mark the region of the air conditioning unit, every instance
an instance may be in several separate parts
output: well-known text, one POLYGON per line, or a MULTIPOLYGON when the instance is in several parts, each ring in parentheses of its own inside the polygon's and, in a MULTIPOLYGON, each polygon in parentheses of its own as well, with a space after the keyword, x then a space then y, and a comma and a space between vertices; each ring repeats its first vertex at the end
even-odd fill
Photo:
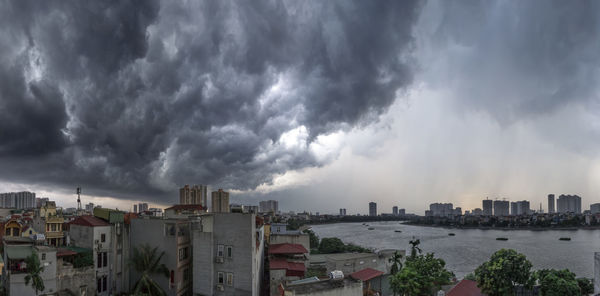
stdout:
POLYGON ((215 262, 218 263, 222 263, 224 262, 224 258, 222 257, 215 257, 215 262))
POLYGON ((217 284, 217 291, 224 291, 224 285, 222 284, 217 284))

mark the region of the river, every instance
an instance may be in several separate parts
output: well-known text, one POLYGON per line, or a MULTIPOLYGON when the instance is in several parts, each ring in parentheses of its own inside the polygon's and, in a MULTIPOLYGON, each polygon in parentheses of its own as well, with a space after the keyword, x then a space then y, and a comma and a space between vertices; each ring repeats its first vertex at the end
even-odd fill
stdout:
POLYGON ((436 256, 445 260, 448 269, 454 272, 459 279, 472 272, 482 263, 488 260, 492 253, 502 248, 511 248, 526 255, 533 265, 534 269, 552 268, 559 269, 567 268, 580 277, 594 278, 594 252, 600 252, 600 230, 545 230, 541 231, 521 230, 450 229, 421 226, 404 225, 397 222, 369 222, 370 227, 374 227, 374 230, 369 230, 361 223, 345 223, 313 225, 312 229, 320 238, 327 237, 337 237, 346 243, 350 243, 379 250, 391 248, 406 249, 408 254, 410 248, 409 241, 414 237, 420 239, 422 252, 434 252, 436 256), (496 237, 507 237, 509 241, 497 241, 496 237), (570 237, 572 241, 560 241, 559 237, 570 237), (448 236, 451 231, 456 236, 448 236), (400 229, 401 233, 393 232, 400 229))

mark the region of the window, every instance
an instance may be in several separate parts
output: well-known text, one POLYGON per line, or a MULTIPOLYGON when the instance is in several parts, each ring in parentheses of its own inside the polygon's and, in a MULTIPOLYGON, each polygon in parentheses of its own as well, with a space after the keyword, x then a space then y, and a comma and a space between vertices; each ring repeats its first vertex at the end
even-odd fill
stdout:
POLYGON ((103 266, 106 267, 107 265, 107 256, 108 258, 107 254, 108 256, 107 252, 103 252, 103 266))
POLYGON ((11 232, 11 228, 7 228, 5 232, 6 237, 7 236, 10 236, 11 232))
POLYGON ((101 234, 101 242, 105 242, 106 240, 106 234, 101 234))
POLYGON ((179 261, 181 261, 187 259, 188 255, 188 248, 186 247, 182 248, 180 248, 179 251, 179 261))
POLYGON ((102 280, 101 278, 97 278, 97 292, 100 293, 102 292, 102 280))
POLYGON ((98 252, 97 255, 97 267, 100 268, 102 267, 102 253, 98 252))
POLYGON ((183 278, 184 282, 186 281, 190 281, 191 279, 191 273, 189 268, 187 268, 183 270, 183 278))
POLYGON ((229 286, 233 286, 233 273, 227 273, 227 285, 229 286))
POLYGON ((227 258, 232 258, 232 246, 227 246, 227 251, 226 255, 227 253, 227 258))
POLYGON ((173 224, 165 224, 165 236, 175 236, 176 232, 175 225, 173 224))
POLYGON ((107 276, 103 276, 102 279, 102 281, 103 291, 107 291, 107 276))
POLYGON ((224 245, 218 245, 217 254, 218 257, 223 257, 224 255, 223 256, 224 250, 224 245))
POLYGON ((218 284, 224 284, 224 273, 222 272, 218 272, 218 284))
POLYGON ((41 258, 41 260, 46 260, 46 253, 42 253, 41 258))

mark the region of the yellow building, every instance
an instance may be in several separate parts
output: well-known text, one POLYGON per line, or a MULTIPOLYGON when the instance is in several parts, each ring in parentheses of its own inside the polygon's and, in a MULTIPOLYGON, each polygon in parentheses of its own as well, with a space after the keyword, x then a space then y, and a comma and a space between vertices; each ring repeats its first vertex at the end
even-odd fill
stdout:
POLYGON ((4 226, 4 236, 13 237, 20 237, 21 235, 22 225, 16 220, 9 220, 4 226))
POLYGON ((64 235, 63 230, 64 218, 58 213, 56 209, 56 205, 54 201, 46 201, 40 208, 36 214, 34 221, 34 226, 35 230, 39 233, 44 233, 45 237, 46 243, 51 246, 60 246, 64 245, 64 235))

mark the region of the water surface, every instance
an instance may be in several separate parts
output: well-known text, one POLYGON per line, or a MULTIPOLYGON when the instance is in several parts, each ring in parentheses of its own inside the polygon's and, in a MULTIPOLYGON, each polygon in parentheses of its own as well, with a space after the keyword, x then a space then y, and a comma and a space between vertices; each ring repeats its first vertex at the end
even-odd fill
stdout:
POLYGON ((561 269, 566 268, 576 273, 578 277, 584 277, 593 278, 594 266, 594 252, 600 252, 600 230, 545 230, 541 231, 521 230, 490 230, 468 229, 450 229, 407 225, 403 225, 398 222, 373 222, 367 223, 375 230, 369 230, 361 223, 344 223, 315 225, 311 227, 319 237, 338 237, 344 242, 377 249, 395 248, 409 250, 409 241, 414 237, 421 239, 421 249, 425 252, 434 252, 436 256, 445 260, 448 268, 460 278, 472 271, 483 262, 489 259, 492 253, 502 248, 511 248, 526 255, 533 265, 534 269, 550 268, 561 269), (559 241, 559 237, 570 237, 572 241, 559 241), (509 241, 497 241, 496 237, 507 237, 509 241), (456 236, 447 236, 451 231, 456 236), (393 232, 402 229, 401 233, 393 232))

